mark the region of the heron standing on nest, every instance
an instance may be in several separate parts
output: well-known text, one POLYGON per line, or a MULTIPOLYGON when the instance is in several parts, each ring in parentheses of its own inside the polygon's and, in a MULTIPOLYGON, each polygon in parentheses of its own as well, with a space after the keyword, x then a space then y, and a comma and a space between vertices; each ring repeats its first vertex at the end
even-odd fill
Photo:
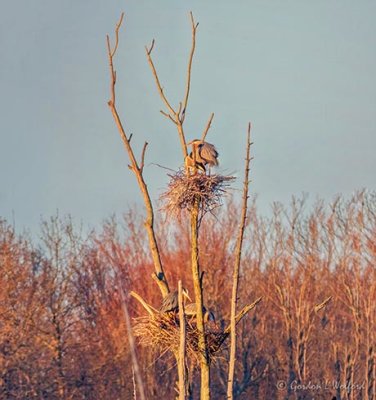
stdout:
MULTIPOLYGON (((184 307, 184 310, 186 315, 191 317, 191 319, 195 319, 197 316, 197 308, 196 303, 190 303, 184 307)), ((204 305, 202 309, 203 313, 204 321, 206 322, 210 321, 215 322, 215 317, 212 311, 208 310, 204 305)))
POLYGON ((206 166, 208 165, 209 167, 218 166, 218 153, 214 145, 199 139, 195 139, 187 144, 192 146, 192 152, 186 157, 185 162, 187 169, 195 168, 204 172, 206 172, 206 166))
MULTIPOLYGON (((163 298, 161 306, 159 310, 162 313, 174 312, 178 311, 179 306, 178 297, 178 291, 175 291, 170 293, 165 297, 163 298)), ((185 296, 190 302, 191 300, 188 294, 188 290, 184 288, 182 289, 183 301, 185 296)))

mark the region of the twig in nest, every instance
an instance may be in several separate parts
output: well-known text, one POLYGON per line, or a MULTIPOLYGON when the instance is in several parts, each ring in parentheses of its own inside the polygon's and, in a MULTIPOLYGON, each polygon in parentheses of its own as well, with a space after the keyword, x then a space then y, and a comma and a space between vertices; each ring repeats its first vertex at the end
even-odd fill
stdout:
MULTIPOLYGON (((139 317, 134 319, 133 331, 139 342, 142 346, 154 349, 161 354, 169 352, 177 353, 179 349, 180 338, 179 335, 179 320, 173 316, 162 314, 156 314, 153 319, 148 316, 139 317)), ((198 345, 198 332, 195 324, 187 324, 186 329, 186 349, 187 357, 195 363, 200 363, 200 355, 198 345)), ((215 353, 217 352, 224 340, 228 335, 218 329, 207 329, 205 334, 209 352, 210 359, 213 363, 215 359, 215 353)))
POLYGON ((150 305, 139 295, 136 292, 132 291, 131 290, 130 295, 133 297, 140 302, 140 303, 153 318, 154 314, 158 312, 155 308, 150 305))

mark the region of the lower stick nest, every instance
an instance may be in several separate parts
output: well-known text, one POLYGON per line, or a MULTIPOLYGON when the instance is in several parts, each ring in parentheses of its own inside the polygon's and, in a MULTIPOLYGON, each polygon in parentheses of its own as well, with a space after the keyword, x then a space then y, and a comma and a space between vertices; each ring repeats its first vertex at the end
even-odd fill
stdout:
MULTIPOLYGON (((143 316, 134 319, 133 329, 134 335, 138 338, 139 342, 143 347, 147 347, 157 351, 161 354, 171 351, 175 354, 178 352, 180 340, 179 320, 176 314, 155 314, 152 316, 143 316)), ((224 332, 215 325, 209 326, 206 327, 206 339, 209 357, 210 361, 214 361, 216 352, 218 351, 221 345, 227 337, 228 333, 224 332)), ((200 353, 198 347, 198 331, 195 323, 191 323, 187 322, 186 327, 186 349, 187 357, 194 362, 199 362, 200 358, 200 353)))
POLYGON ((225 194, 227 189, 232 181, 236 178, 232 176, 214 175, 209 175, 198 173, 191 175, 187 175, 186 171, 181 170, 173 174, 169 174, 170 180, 167 191, 160 196, 164 204, 163 209, 168 212, 177 215, 184 209, 190 211, 197 200, 199 202, 201 215, 202 215, 220 205, 223 194, 225 194))

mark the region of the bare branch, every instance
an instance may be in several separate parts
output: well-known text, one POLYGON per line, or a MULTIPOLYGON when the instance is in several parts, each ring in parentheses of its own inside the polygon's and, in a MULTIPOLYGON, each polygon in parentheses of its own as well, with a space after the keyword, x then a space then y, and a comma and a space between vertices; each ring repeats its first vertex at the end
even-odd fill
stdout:
POLYGON ((146 54, 148 62, 154 76, 157 88, 161 98, 166 106, 170 113, 171 114, 176 115, 175 111, 170 104, 165 95, 161 84, 155 67, 153 61, 151 57, 151 52, 154 46, 154 38, 151 46, 149 50, 145 45, 146 54))
POLYGON ((152 41, 151 45, 149 49, 146 48, 147 50, 148 55, 150 55, 154 47, 155 41, 153 38, 152 41))
POLYGON ((187 71, 187 77, 185 93, 184 99, 182 105, 183 112, 179 120, 183 123, 185 118, 188 102, 190 90, 192 64, 192 62, 195 50, 196 42, 196 32, 198 25, 199 24, 195 24, 194 18, 192 12, 190 12, 190 16, 192 29, 192 45, 189 57, 187 71))
POLYGON ((111 54, 111 57, 115 57, 114 56, 117 50, 119 41, 119 30, 122 24, 124 16, 124 11, 121 15, 121 16, 118 23, 117 23, 115 31, 115 45, 113 50, 111 54))
POLYGON ((165 296, 169 291, 168 284, 164 273, 159 250, 154 230, 154 213, 152 204, 148 189, 142 174, 142 169, 144 165, 144 159, 146 148, 146 144, 144 147, 141 159, 141 168, 139 166, 130 143, 131 135, 128 138, 122 123, 116 107, 115 95, 116 95, 115 87, 116 81, 116 75, 113 64, 113 57, 115 54, 118 47, 118 34, 123 18, 123 14, 116 26, 115 36, 116 34, 116 40, 114 50, 112 50, 109 37, 107 34, 107 45, 110 74, 110 86, 111 98, 108 104, 112 113, 114 120, 130 160, 129 168, 132 170, 136 177, 138 185, 144 200, 147 214, 145 225, 148 236, 150 249, 154 264, 156 281, 157 282, 163 296, 165 296))
POLYGON ((160 113, 171 120, 176 126, 177 123, 171 115, 167 113, 162 110, 160 110, 160 113))
POLYGON ((148 142, 145 142, 143 147, 141 156, 141 160, 140 171, 142 175, 143 172, 145 158, 145 155, 146 149, 148 145, 148 142))
POLYGON ((113 59, 109 35, 106 35, 107 46, 109 62, 111 79, 110 89, 111 93, 111 98, 107 104, 111 107, 114 103, 115 105, 115 92, 116 74, 113 65, 113 59))
POLYGON ((205 141, 206 137, 207 134, 211 126, 212 121, 214 116, 214 113, 212 113, 211 116, 210 116, 204 131, 203 130, 202 141, 205 141))
POLYGON ((184 99, 179 105, 178 109, 176 110, 172 107, 164 93, 163 88, 160 82, 159 77, 152 59, 151 55, 154 45, 154 39, 149 49, 146 45, 145 48, 148 62, 155 80, 158 92, 168 111, 169 112, 160 112, 165 116, 171 120, 177 127, 184 159, 186 158, 188 154, 184 131, 183 128, 190 91, 192 63, 196 44, 196 34, 198 23, 195 23, 192 12, 190 14, 192 30, 192 45, 189 57, 187 70, 186 85, 184 99))
MULTIPOLYGON (((259 297, 259 298, 249 305, 244 307, 236 316, 235 319, 237 325, 245 316, 246 316, 248 312, 255 308, 258 303, 261 302, 262 298, 263 297, 259 297)), ((231 331, 231 324, 230 324, 225 328, 224 333, 229 334, 231 331)))
POLYGON ((314 307, 314 311, 317 312, 324 308, 331 300, 332 298, 332 296, 330 296, 322 302, 318 304, 314 307))
POLYGON ((236 350, 236 311, 238 291, 239 273, 242 251, 242 247, 246 222, 248 203, 249 172, 250 158, 250 150, 251 142, 250 138, 251 124, 248 124, 247 140, 245 166, 245 169, 243 187, 242 211, 235 253, 235 261, 233 275, 233 283, 231 305, 231 321, 230 325, 231 329, 231 339, 230 350, 229 369, 227 395, 227 399, 233 399, 234 376, 235 372, 236 350))
POLYGON ((157 310, 146 302, 142 297, 135 292, 131 290, 130 295, 133 297, 142 305, 149 314, 150 314, 153 318, 155 313, 158 313, 158 310, 157 310))
POLYGON ((182 102, 179 102, 179 107, 177 113, 180 117, 180 114, 182 110, 182 102))

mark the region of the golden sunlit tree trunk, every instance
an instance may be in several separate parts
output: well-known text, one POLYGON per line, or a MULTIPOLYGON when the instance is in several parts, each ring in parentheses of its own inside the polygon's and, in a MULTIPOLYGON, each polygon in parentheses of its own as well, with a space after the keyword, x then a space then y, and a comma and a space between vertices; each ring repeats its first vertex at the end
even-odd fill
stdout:
POLYGON ((251 124, 249 123, 248 127, 245 166, 245 170, 243 186, 242 210, 236 247, 235 252, 235 258, 233 274, 233 282, 231 304, 231 315, 230 319, 231 321, 230 348, 229 371, 228 377, 227 398, 229 399, 233 399, 236 352, 236 311, 238 292, 239 272, 241 259, 243 239, 244 237, 244 232, 246 224, 248 199, 249 175, 250 153, 251 140, 250 139, 251 124))
POLYGON ((185 361, 186 353, 186 333, 185 314, 183 298, 182 291, 182 282, 183 281, 179 280, 178 285, 178 291, 179 313, 180 335, 180 340, 179 351, 177 359, 178 361, 178 374, 179 382, 178 380, 179 392, 179 400, 185 400, 187 392, 186 382, 185 365, 186 359, 185 361))
MULTIPOLYGON (((199 265, 198 252, 198 240, 199 199, 198 197, 191 211, 191 255, 192 273, 197 311, 197 327, 199 334, 198 343, 201 354, 200 366, 201 370, 201 399, 210 399, 210 375, 208 355, 205 340, 205 333, 203 313, 203 304, 202 285, 199 265)), ((146 54, 148 62, 155 80, 158 92, 167 110, 160 112, 171 121, 176 126, 180 140, 183 155, 184 159, 188 153, 183 124, 185 120, 190 90, 192 62, 195 50, 196 42, 196 33, 198 25, 194 20, 193 13, 190 14, 192 33, 192 45, 188 61, 185 92, 183 100, 179 104, 177 110, 172 107, 165 94, 163 89, 151 55, 155 44, 154 40, 149 48, 146 48, 146 54)), ((210 127, 214 114, 211 114, 202 136, 204 140, 210 127)))
POLYGON ((169 292, 168 284, 164 273, 157 241, 154 228, 154 213, 152 204, 148 189, 143 176, 143 171, 144 167, 146 150, 148 144, 146 141, 142 150, 140 163, 138 163, 131 144, 132 134, 128 136, 125 131, 116 107, 116 93, 115 88, 117 76, 113 63, 113 59, 117 52, 119 41, 119 30, 123 21, 124 13, 123 13, 116 27, 115 34, 115 43, 112 48, 108 34, 107 36, 107 46, 110 71, 110 87, 111 97, 108 103, 121 138, 128 155, 130 162, 129 169, 134 173, 144 201, 147 216, 145 220, 145 227, 148 235, 150 251, 153 259, 155 272, 152 276, 157 283, 163 296, 166 296, 169 292))
POLYGON ((200 353, 201 383, 201 391, 200 400, 206 400, 210 398, 210 370, 205 335, 205 330, 203 314, 203 299, 201 275, 200 271, 199 262, 198 235, 199 231, 198 221, 199 213, 199 198, 196 198, 194 206, 191 211, 191 256, 192 272, 195 296, 195 299, 197 310, 198 345, 200 353))

